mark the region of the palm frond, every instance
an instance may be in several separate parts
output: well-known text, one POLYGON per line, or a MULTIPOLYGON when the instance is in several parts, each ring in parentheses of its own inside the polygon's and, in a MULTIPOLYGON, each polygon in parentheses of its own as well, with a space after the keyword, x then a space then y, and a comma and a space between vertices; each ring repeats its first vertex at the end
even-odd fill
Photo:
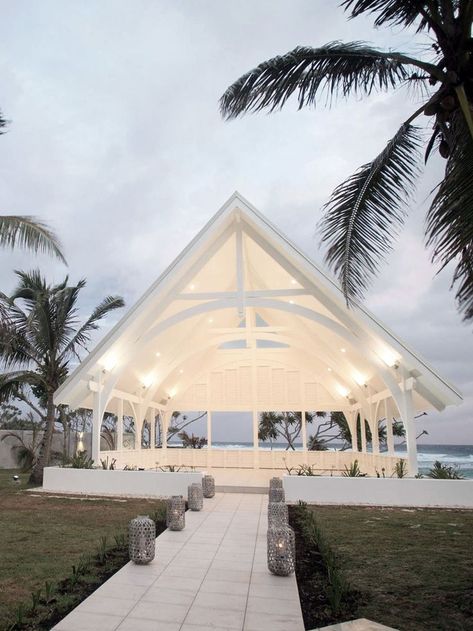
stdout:
POLYGON ((329 246, 325 259, 339 278, 348 303, 352 298, 361 298, 378 269, 380 262, 392 248, 392 243, 405 221, 405 204, 414 187, 414 181, 418 171, 419 149, 419 129, 405 122, 378 156, 371 162, 361 167, 357 172, 336 188, 325 208, 326 212, 321 224, 322 242, 329 246))
POLYGON ((378 15, 375 20, 375 25, 379 27, 388 23, 394 26, 402 26, 406 27, 411 26, 419 17, 423 18, 421 14, 425 9, 427 3, 423 0, 345 0, 340 4, 343 8, 351 13, 350 17, 355 18, 365 13, 377 13, 378 15))
POLYGON ((283 56, 279 56, 266 61, 240 78, 229 87, 221 98, 220 105, 222 115, 229 119, 246 112, 256 112, 265 109, 272 111, 282 107, 292 94, 297 93, 299 108, 315 104, 319 91, 325 91, 328 97, 332 97, 337 93, 347 96, 351 94, 369 94, 374 90, 385 90, 407 80, 412 69, 411 60, 399 53, 387 53, 371 47, 362 42, 343 43, 339 42, 331 42, 319 48, 299 47, 283 56))
POLYGON ((0 403, 9 401, 16 396, 20 388, 25 385, 32 386, 40 386, 44 385, 44 381, 40 374, 33 371, 25 370, 21 370, 12 372, 0 374, 0 403))
POLYGON ((8 124, 8 122, 4 117, 1 111, 0 112, 0 135, 4 134, 5 133, 5 129, 8 124))
POLYGON ((457 261, 452 284, 457 287, 456 299, 466 321, 473 318, 473 142, 462 116, 457 114, 450 129, 452 138, 450 155, 447 162, 445 176, 438 189, 428 213, 426 229, 427 245, 433 248, 432 259, 444 267, 452 261, 457 261))
POLYGON ((65 350, 66 353, 72 353, 76 354, 76 347, 79 346, 85 348, 90 339, 90 333, 98 328, 98 323, 107 315, 114 310, 125 306, 125 303, 122 297, 116 296, 107 296, 94 310, 87 320, 78 330, 67 346, 65 350))
POLYGON ((64 263, 66 262, 61 250, 61 246, 58 239, 46 225, 33 217, 25 216, 8 216, 2 215, 0 218, 0 246, 7 247, 20 247, 32 250, 35 252, 43 252, 51 254, 57 257, 64 263))

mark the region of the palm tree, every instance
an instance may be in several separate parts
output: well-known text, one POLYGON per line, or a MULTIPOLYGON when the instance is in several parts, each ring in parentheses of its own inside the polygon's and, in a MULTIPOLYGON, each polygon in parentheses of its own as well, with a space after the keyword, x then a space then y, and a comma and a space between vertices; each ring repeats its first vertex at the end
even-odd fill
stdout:
POLYGON ((441 269, 453 261, 455 266, 453 277, 458 307, 466 320, 473 319, 473 44, 472 34, 473 0, 344 0, 340 5, 354 18, 366 13, 375 14, 375 26, 415 27, 417 33, 426 33, 432 41, 432 54, 427 61, 401 52, 383 51, 362 42, 331 42, 319 48, 299 47, 287 54, 270 59, 241 77, 227 89, 221 99, 221 113, 227 120, 247 112, 272 111, 282 108, 291 96, 297 96, 299 108, 315 106, 322 92, 330 103, 335 96, 364 95, 410 85, 422 103, 400 127, 378 156, 337 187, 325 207, 325 214, 321 224, 322 242, 327 245, 326 261, 338 276, 348 304, 362 297, 405 222, 408 202, 419 174, 420 150, 424 140, 422 121, 429 120, 430 133, 425 142, 425 162, 435 149, 446 161, 444 177, 438 186, 427 214, 425 234, 427 247, 431 248, 433 262, 441 263, 441 269))
POLYGON ((40 399, 45 411, 45 429, 37 461, 31 475, 31 482, 41 483, 44 466, 49 463, 56 413, 53 397, 55 391, 65 380, 69 371, 69 361, 74 358, 80 359, 79 352, 87 347, 92 332, 98 328, 98 323, 113 310, 125 306, 122 297, 108 296, 95 308, 90 316, 82 325, 79 321, 77 303, 80 291, 85 285, 85 280, 81 280, 75 285, 68 285, 68 277, 58 285, 48 285, 38 270, 31 272, 16 272, 19 280, 18 285, 10 297, 0 294, 0 299, 8 315, 0 325, 0 355, 5 371, 0 376, 0 400, 6 401, 14 397, 23 387, 30 386, 40 399))
MULTIPOLYGON (((33 217, 27 216, 0 215, 0 247, 23 247, 32 250, 36 252, 40 251, 52 254, 56 256, 65 263, 60 244, 57 238, 44 223, 33 217)), ((4 134, 8 122, 4 117, 0 110, 0 135, 4 134)))

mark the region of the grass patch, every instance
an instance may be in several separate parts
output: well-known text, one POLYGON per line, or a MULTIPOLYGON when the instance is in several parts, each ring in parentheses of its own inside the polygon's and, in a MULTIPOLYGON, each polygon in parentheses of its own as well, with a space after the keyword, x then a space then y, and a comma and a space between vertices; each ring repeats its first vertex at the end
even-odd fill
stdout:
POLYGON ((327 541, 336 554, 345 577, 352 589, 360 593, 355 617, 365 617, 403 631, 464 631, 473 628, 473 511, 430 509, 404 509, 349 507, 309 507, 315 513, 317 522, 327 541))
MULTIPOLYGON (((10 470, 0 470, 0 557, 3 561, 0 565, 0 630, 15 622, 18 606, 22 603, 31 608, 32 594, 40 589, 44 591, 46 581, 56 585, 68 578, 72 573, 72 566, 78 566, 83 557, 96 555, 102 537, 107 537, 109 544, 113 543, 115 535, 125 531, 129 520, 139 514, 153 514, 161 509, 163 503, 156 500, 134 499, 121 500, 105 499, 85 499, 47 496, 42 494, 33 494, 27 490, 27 474, 20 474, 21 485, 12 484, 12 475, 19 472, 10 470)), ((119 559, 117 569, 125 562, 119 559)))

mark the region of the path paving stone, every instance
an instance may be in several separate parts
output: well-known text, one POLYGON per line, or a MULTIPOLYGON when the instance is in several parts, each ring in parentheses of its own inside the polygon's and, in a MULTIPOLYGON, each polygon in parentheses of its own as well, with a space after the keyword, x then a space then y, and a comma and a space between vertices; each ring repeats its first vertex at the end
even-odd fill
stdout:
POLYGON ((295 576, 277 577, 270 574, 266 564, 267 495, 257 494, 217 493, 215 497, 204 501, 204 509, 199 512, 186 511, 186 529, 177 532, 165 531, 156 539, 156 557, 150 565, 140 566, 129 563, 55 626, 52 631, 296 631, 304 631, 295 576))

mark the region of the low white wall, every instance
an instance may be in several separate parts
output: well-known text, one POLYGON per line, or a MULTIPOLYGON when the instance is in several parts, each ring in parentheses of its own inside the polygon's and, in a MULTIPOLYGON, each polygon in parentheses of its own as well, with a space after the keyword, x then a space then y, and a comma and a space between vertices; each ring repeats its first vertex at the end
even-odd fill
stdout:
POLYGON ((187 489, 190 484, 195 482, 200 483, 202 479, 202 472, 179 472, 135 471, 88 469, 79 469, 56 467, 46 467, 44 471, 43 490, 58 492, 97 495, 113 495, 147 497, 169 497, 173 495, 180 495, 187 496, 187 489))
POLYGON ((393 478, 366 478, 291 476, 286 475, 282 478, 287 503, 296 503, 300 500, 310 504, 388 506, 405 506, 430 507, 473 508, 473 480, 443 480, 407 478, 403 479, 393 478))

